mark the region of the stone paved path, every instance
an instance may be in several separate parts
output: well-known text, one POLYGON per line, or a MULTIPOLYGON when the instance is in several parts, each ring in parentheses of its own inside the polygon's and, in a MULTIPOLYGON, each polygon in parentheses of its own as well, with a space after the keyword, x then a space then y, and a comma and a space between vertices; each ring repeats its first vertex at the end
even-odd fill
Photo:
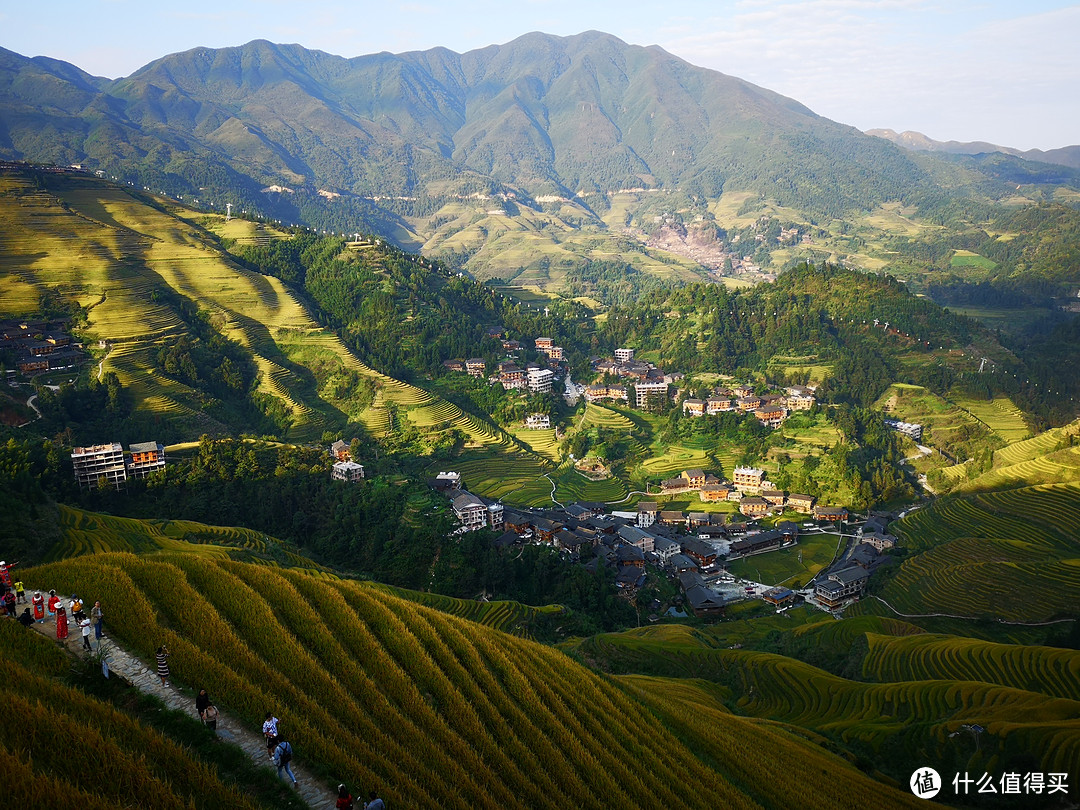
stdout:
MULTIPOLYGON (((164 701, 169 708, 180 710, 194 718, 199 717, 194 705, 194 694, 184 694, 171 680, 168 687, 163 687, 156 673, 156 664, 149 666, 120 646, 107 635, 99 641, 90 636, 93 653, 101 652, 110 669, 110 677, 119 677, 142 692, 155 695, 164 701)), ((276 770, 266 751, 265 739, 260 728, 254 729, 221 711, 219 706, 217 733, 221 739, 242 748, 256 763, 276 770)), ((308 806, 317 810, 336 807, 336 794, 314 778, 301 763, 302 752, 297 752, 290 766, 298 781, 298 792, 308 806)), ((69 634, 64 646, 75 656, 87 655, 82 643, 81 629, 69 619, 69 634)), ((55 642, 55 621, 48 618, 32 627, 55 642)), ((70 597, 62 597, 64 603, 70 602, 70 597)))

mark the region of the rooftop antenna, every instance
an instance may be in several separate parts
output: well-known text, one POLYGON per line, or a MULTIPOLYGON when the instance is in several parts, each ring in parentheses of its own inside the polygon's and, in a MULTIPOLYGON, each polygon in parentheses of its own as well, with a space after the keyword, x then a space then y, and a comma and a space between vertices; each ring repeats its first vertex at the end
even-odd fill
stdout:
POLYGON ((227 222, 231 220, 231 203, 226 203, 226 207, 227 211, 226 215, 226 219, 225 221, 227 222))

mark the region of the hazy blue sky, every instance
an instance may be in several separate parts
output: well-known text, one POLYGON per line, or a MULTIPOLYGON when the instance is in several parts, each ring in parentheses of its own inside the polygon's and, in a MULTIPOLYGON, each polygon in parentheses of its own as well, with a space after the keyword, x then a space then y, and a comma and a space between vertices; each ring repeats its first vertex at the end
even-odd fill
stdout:
POLYGON ((72 62, 93 75, 125 76, 158 56, 199 46, 235 46, 259 38, 302 45, 349 57, 379 51, 419 50, 441 45, 460 52, 512 39, 533 30, 566 36, 590 29, 603 30, 635 45, 656 44, 692 63, 734 75, 796 99, 822 115, 861 128, 913 129, 939 140, 982 140, 1019 148, 1051 148, 1080 143, 1080 4, 1042 0, 727 0, 682 0, 678 2, 611 2, 607 0, 458 0, 454 2, 310 3, 276 0, 185 0, 179 4, 126 0, 49 0, 19 3, 0 0, 0 45, 28 56, 46 55, 72 62))

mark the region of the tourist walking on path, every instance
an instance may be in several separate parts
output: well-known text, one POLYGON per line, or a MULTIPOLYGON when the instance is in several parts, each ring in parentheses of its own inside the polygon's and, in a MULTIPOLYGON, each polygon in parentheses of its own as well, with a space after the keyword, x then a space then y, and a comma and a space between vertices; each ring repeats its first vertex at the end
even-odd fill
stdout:
POLYGON ((50 595, 47 601, 47 608, 50 619, 54 618, 56 613, 57 607, 60 605, 61 601, 54 590, 50 590, 50 595))
POLYGON ((83 648, 88 651, 92 650, 90 641, 91 623, 89 618, 84 617, 79 623, 81 628, 83 648))
POLYGON ((56 636, 57 640, 65 640, 68 635, 68 621, 65 609, 62 604, 58 601, 55 608, 56 614, 56 636))
POLYGON ((271 712, 267 712, 262 729, 266 740, 268 756, 272 758, 278 735, 278 726, 279 720, 271 712))
POLYGON ((16 597, 16 604, 26 604, 24 585, 22 581, 16 581, 14 584, 14 590, 16 597))
POLYGON ((40 592, 37 590, 32 598, 33 612, 33 616, 36 621, 40 622, 44 620, 45 611, 44 604, 44 599, 40 592))
POLYGON ((103 622, 103 611, 101 607, 100 601, 95 601, 94 607, 92 609, 91 613, 94 629, 96 639, 100 640, 103 636, 102 628, 103 622))
POLYGON ((195 699, 195 706, 200 718, 205 722, 205 713, 210 704, 210 699, 206 689, 205 688, 201 688, 195 699))
POLYGON ((379 798, 377 792, 373 790, 369 794, 369 801, 364 806, 364 810, 385 810, 385 804, 381 798, 379 798))
POLYGON ((290 743, 284 740, 280 740, 276 745, 273 752, 273 760, 277 768, 278 777, 282 779, 282 771, 288 774, 294 786, 299 784, 290 767, 290 763, 292 759, 292 748, 290 743))
POLYGON ((354 801, 352 796, 349 792, 344 784, 339 784, 338 789, 338 797, 335 806, 337 810, 353 810, 354 806, 354 801))
POLYGON ((157 674, 161 681, 161 685, 165 687, 169 686, 168 679, 170 672, 168 664, 168 658, 170 654, 166 647, 162 644, 157 650, 155 654, 157 663, 157 674))
POLYGON ((216 732, 219 712, 217 708, 211 703, 206 708, 202 715, 204 724, 210 729, 216 732))

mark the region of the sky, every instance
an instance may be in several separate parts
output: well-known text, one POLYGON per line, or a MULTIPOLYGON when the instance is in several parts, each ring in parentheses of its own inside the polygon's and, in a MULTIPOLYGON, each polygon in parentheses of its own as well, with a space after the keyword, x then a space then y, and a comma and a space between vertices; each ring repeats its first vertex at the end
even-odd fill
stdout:
POLYGON ((688 62, 736 76, 798 100, 819 114, 860 129, 916 130, 936 140, 981 141, 1022 149, 1049 149, 1080 143, 1080 4, 1047 0, 689 0, 644 3, 633 0, 456 0, 452 2, 298 2, 294 0, 186 0, 182 4, 131 0, 53 0, 29 3, 0 0, 0 46, 27 56, 45 55, 67 61, 94 75, 118 78, 161 56, 200 46, 227 47, 258 39, 297 44, 347 57, 382 51, 398 52, 443 46, 458 52, 507 42, 531 30, 566 36, 589 30, 602 30, 635 45, 657 45, 688 62))

